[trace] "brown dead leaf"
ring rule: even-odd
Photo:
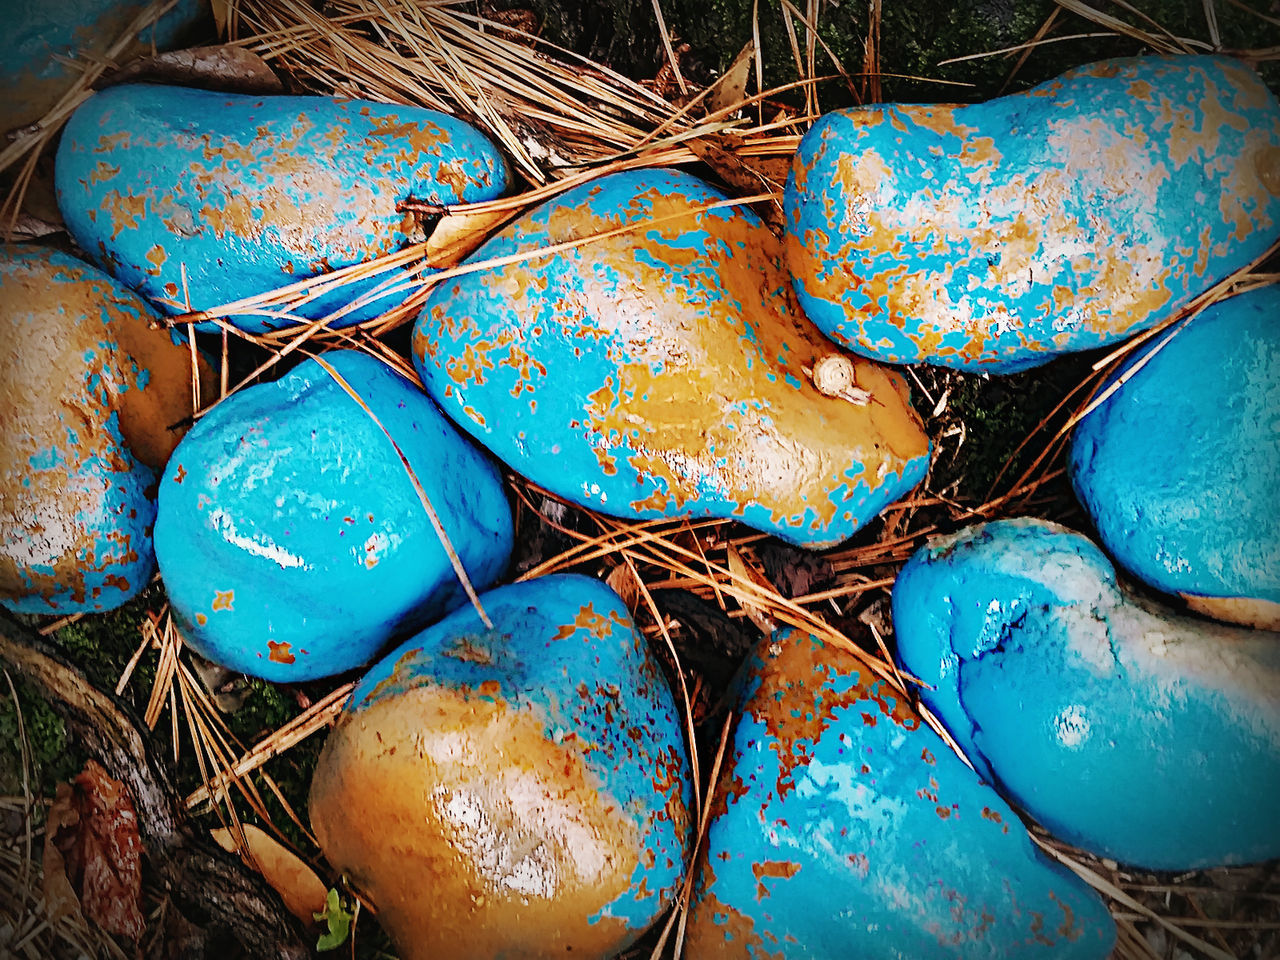
[[[147,81],[227,92],[254,94],[273,94],[283,92],[283,84],[264,59],[248,50],[234,45],[218,45],[171,51],[132,61],[104,78],[96,85],[100,88],[127,82]]]
[[[706,100],[708,110],[713,113],[742,102],[745,96],[755,52],[754,42],[749,41],[742,49],[722,75],[715,83]]]
[[[444,269],[456,265],[487,240],[498,224],[514,215],[512,211],[500,211],[485,213],[471,213],[460,211],[441,215],[426,243],[425,259],[428,265],[437,269]]]
[[[608,575],[605,582],[623,601],[627,608],[634,616],[638,607],[640,594],[639,585],[631,567],[624,562],[614,567]]]
[[[822,555],[777,541],[768,541],[756,547],[764,573],[785,598],[790,599],[825,589],[835,584],[838,575],[830,561]]]
[[[731,544],[727,544],[728,568],[735,577],[753,583],[769,592],[777,594],[777,590],[755,565],[747,562],[741,553]],[[768,637],[778,628],[776,622],[761,606],[739,598],[739,603],[747,617]]]
[[[46,823],[46,840],[43,858],[45,894],[51,917],[79,913],[109,933],[139,940],[146,925],[140,908],[142,846],[138,832],[136,811],[125,787],[91,759],[70,784],[60,784]]]
[[[325,912],[327,888],[313,870],[297,856],[256,826],[246,823],[242,828],[250,859],[266,881],[280,896],[286,908],[307,926],[314,922],[314,914]],[[229,852],[237,852],[236,837],[226,827],[211,830],[214,841]]]
[[[737,192],[753,194],[768,190],[781,196],[789,169],[790,161],[784,158],[740,158],[734,151],[742,146],[742,140],[732,134],[724,133],[713,138],[709,136],[698,137],[687,141],[686,145],[699,159],[710,167],[723,181]],[[771,227],[781,228],[784,219],[780,201],[757,203],[753,207]]]
[[[210,0],[210,4],[219,37],[226,37],[228,33],[228,27],[230,19],[232,0]]]

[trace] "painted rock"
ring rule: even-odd
[[[71,88],[81,72],[69,60],[93,61],[104,58],[111,47],[149,6],[148,0],[10,0],[5,6],[5,29],[0,35],[0,87],[6,94],[0,105],[0,130],[8,130],[40,120]],[[135,51],[167,50],[199,33],[201,25],[213,30],[208,0],[177,0],[176,4],[156,22],[138,33],[136,44],[116,60],[121,63]]]
[[[1001,374],[1035,366],[1061,353],[1115,342],[1170,317],[1197,295],[1260,255],[1280,236],[1280,105],[1251,68],[1229,57],[1153,56],[1089,64],[1027,91],[975,105],[880,105],[833,112],[812,125],[795,156],[785,195],[787,257],[801,304],[820,329],[859,353],[893,363],[924,362]]]
[[[1089,540],[1053,523],[1023,519],[992,522],[931,542],[905,565],[893,589],[893,614],[901,663],[932,688],[921,695],[984,776],[1053,834],[1096,854],[1150,869],[1179,870],[1250,862],[1280,856],[1280,821],[1274,815],[1273,797],[1280,795],[1280,635],[1219,625],[1160,609],[1118,586],[1111,564]]]
[[[147,584],[155,568],[151,537],[158,476],[192,413],[192,353],[162,330],[148,328],[158,318],[139,297],[102,272],[67,254],[37,246],[0,245],[0,516],[0,604],[17,612],[59,614],[109,610],[127,601]],[[213,372],[200,360],[202,383],[213,383]]]
[[[1280,631],[1280,288],[1270,286],[1214,304],[1163,343],[1163,336],[1129,361],[1115,377],[1128,379],[1074,430],[1069,472],[1076,492],[1092,518],[1103,545],[1120,566],[1160,591],[1182,595],[1195,610],[1223,619]]]
[[[275,681],[295,682],[336,674],[367,663],[395,636],[403,636],[467,600],[416,486],[420,487],[476,589],[484,589],[504,572],[512,546],[512,521],[501,478],[493,464],[448,422],[418,388],[368,354],[336,350],[300,364],[275,383],[252,386],[221,401],[199,421],[175,451],[162,480],[155,534],[156,555],[175,617],[186,640],[202,655],[231,669]]]
[[[1017,816],[915,714],[894,689],[815,637],[786,630],[763,643],[747,666],[737,726],[717,793],[687,933],[689,957],[837,960],[845,958],[1105,958],[1115,938],[1114,925],[1101,899],[1079,880],[1037,853]]]
[[[689,838],[690,770],[672,693],[622,602],[606,585],[581,575],[558,575],[502,587],[480,597],[492,627],[486,626],[471,607],[460,609],[396,649],[362,679],[320,756],[310,793],[311,826],[329,862],[377,906],[377,916],[407,960],[561,957],[606,958],[625,948],[671,904],[682,883]]]
[[[818,547],[840,542],[924,477],[930,449],[900,376],[876,365],[837,354],[794,305],[776,238],[745,208],[700,209],[727,198],[700,180],[675,170],[647,169],[603,177],[568,191],[518,220],[477,250],[470,261],[514,255],[628,226],[637,228],[603,240],[455,278],[436,286],[415,327],[415,362],[428,391],[455,420],[517,471],[568,500],[614,515],[638,518],[669,516],[732,517],[794,543]],[[853,400],[820,394],[806,371],[831,356],[843,367]]]
[[[416,216],[396,209],[406,199],[448,204],[496,198],[510,179],[505,161],[490,141],[468,125],[433,110],[355,100],[291,96],[258,97],[135,83],[102,90],[83,104],[69,120],[56,155],[55,178],[61,211],[73,238],[119,278],[174,313],[231,303],[393,251],[425,237]],[[367,319],[401,302],[407,291],[389,295],[376,289],[388,279],[384,273],[321,296],[297,309],[295,318],[315,319],[346,310],[330,324],[338,328]],[[228,318],[242,329],[257,332],[290,325],[294,320],[258,311]]]

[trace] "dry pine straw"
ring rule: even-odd
[[[303,0],[239,0],[224,11],[240,44],[265,58],[303,89],[434,107],[471,116],[506,149],[528,185],[515,197],[445,211],[429,241],[369,263],[174,321],[177,325],[213,318],[223,326],[219,398],[264,378],[292,354],[315,356],[336,348],[362,349],[414,380],[412,364],[385,343],[385,335],[412,319],[433,282],[485,266],[456,264],[499,225],[569,186],[612,171],[707,161],[735,190],[734,204],[750,203],[776,224],[785,165],[817,111],[818,3],[782,4],[799,80],[749,97],[744,86],[694,89],[683,79],[657,0],[654,5],[681,107],[653,89],[454,6],[334,0],[322,16]],[[931,534],[969,522],[1032,513],[1052,519],[1072,518],[1075,508],[1060,479],[1069,428],[1102,399],[1096,388],[1137,346],[1159,336],[1166,343],[1195,312],[1231,291],[1277,279],[1258,270],[1263,259],[1208,292],[1179,317],[1130,341],[1102,360],[1022,442],[1040,452],[1014,481],[1000,475],[984,503],[966,503],[936,484],[934,469],[911,498],[893,506],[849,545],[824,554],[835,576],[831,587],[789,599],[768,581],[756,552],[765,537],[725,521],[622,521],[565,504],[549,520],[547,506],[556,499],[518,476],[508,476],[523,522],[553,526],[574,543],[526,571],[525,578],[571,568],[607,579],[627,598],[639,625],[674,671],[690,737],[709,694],[698,673],[679,664],[680,625],[662,617],[654,593],[687,589],[759,629],[790,625],[814,632],[905,693],[912,688],[888,656],[889,626],[878,616],[898,566]],[[1280,937],[1280,886],[1274,865],[1159,877],[1126,871],[1032,833],[1038,844],[1107,896],[1120,931],[1115,958],[1276,956]],[[205,785],[186,798],[189,809],[209,812],[238,835],[245,810],[279,837],[262,791],[271,792],[307,841],[312,864],[322,866],[306,827],[268,772],[271,761],[332,724],[353,685],[339,684],[282,727],[248,748],[232,737],[164,611],[142,625],[142,642],[119,682],[122,691],[143,655],[159,658],[145,720],[154,727],[167,712],[176,756],[183,739],[193,748]],[[0,884],[22,892],[0,912],[0,926],[19,930],[14,956],[55,955],[71,945],[95,955],[117,955],[68,919],[40,922],[32,813],[39,801],[29,796],[0,799],[0,808],[22,811],[23,831],[0,849]],[[372,321],[337,332],[322,321],[263,336],[244,334],[220,318],[249,309],[288,315],[303,301],[365,277],[416,265],[444,271],[402,287],[404,304]],[[1075,0],[1061,1],[1028,43],[978,56],[1018,54],[1011,77],[1035,46],[1080,35],[1055,34],[1067,12],[1165,53],[1206,49],[1205,42],[1174,37],[1136,12],[1125,21]],[[0,169],[24,161],[2,213],[16,218],[36,157],[102,71],[95,65],[39,127],[0,152]],[[931,369],[909,372],[929,401],[936,464],[960,455],[966,427],[946,401],[964,375]],[[834,64],[855,96],[879,97],[879,0],[872,1],[865,68],[857,81]],[[710,799],[705,790],[724,758],[729,716],[712,757],[695,757],[700,843]],[[266,358],[249,376],[230,384],[229,339],[245,339],[266,350]],[[678,954],[683,932],[683,910],[673,911],[650,954]],[[779,105],[781,92],[803,89],[806,109],[798,112]],[[743,51],[754,63],[757,89],[763,89],[758,44]],[[156,0],[139,18],[148,22],[170,5]]]

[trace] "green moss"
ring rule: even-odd
[[[953,416],[964,424],[964,441],[957,459],[947,464],[934,486],[942,490],[959,479],[956,495],[964,501],[985,502],[1000,471],[1008,462],[996,494],[1003,493],[1033,461],[1069,412],[1065,407],[1052,422],[1052,426],[1042,431],[1015,456],[1018,446],[1089,373],[1091,363],[1096,357],[1097,352],[1064,356],[1045,366],[1019,374],[993,377],[957,373],[958,383],[951,388],[949,406]]]
[[[105,690],[114,690],[128,663],[143,640],[141,625],[151,613],[158,612],[165,602],[161,589],[153,585],[118,609],[100,614],[87,615],[51,635],[49,639],[68,661],[83,672],[94,685]],[[141,691],[140,703],[135,701],[134,706],[144,706],[154,675],[154,657],[143,656],[130,685],[130,691]]]
[[[14,684],[17,695],[17,706],[5,682],[0,689],[0,793],[7,795],[21,795],[23,788],[22,742],[20,734],[25,734],[30,763],[28,786],[34,796],[52,796],[57,784],[75,775],[83,767],[84,755],[68,742],[65,727],[60,717],[34,689],[20,679],[15,679]],[[19,707],[21,711],[21,728],[19,722]]]

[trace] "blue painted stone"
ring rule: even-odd
[[[6,0],[4,30],[0,32],[0,89],[6,93],[0,104],[0,132],[38,121],[68,92],[82,72],[72,61],[91,62],[105,57],[109,49],[149,6],[148,0]],[[172,8],[149,27],[143,29],[117,62],[123,62],[135,52],[163,51],[174,47],[206,28],[211,33],[213,24],[208,0],[178,0]]]
[[[1280,287],[1269,286],[1217,303],[1179,329],[1166,341],[1163,335],[1134,355],[1105,387],[1124,377],[1126,381],[1074,429],[1069,472],[1075,491],[1092,518],[1102,544],[1121,567],[1160,591],[1185,596],[1196,609],[1227,619],[1280,630]]]
[[[1200,293],[1260,255],[1280,236],[1280,105],[1252,69],[1233,58],[1204,56],[1143,57],[1088,64],[1024,92],[973,105],[878,105],[832,112],[815,123],[802,140],[785,190],[786,250],[801,305],[816,325],[838,342],[872,358],[899,363],[923,362],[1000,374],[1033,367],[1061,354],[1119,341],[1170,317]]]
[[[187,642],[204,656],[234,670],[280,682],[296,682],[340,673],[369,662],[388,643],[467,601],[466,596],[402,460],[407,459],[476,589],[482,589],[503,574],[512,548],[512,521],[501,478],[491,461],[453,428],[419,389],[371,356],[353,351],[333,351],[322,358],[362,400],[363,408],[315,358],[302,362],[277,382],[249,387],[222,400],[200,419],[176,450],[162,479],[155,533],[156,556],[176,620]]]
[[[99,270],[65,253],[35,245],[4,245],[0,247],[0,605],[18,612],[61,615],[109,610],[124,603],[146,586],[154,570],[152,539],[157,479],[192,412],[191,355],[163,330],[149,328],[158,319],[141,298]],[[201,362],[203,383],[213,382],[212,371]]]
[[[629,519],[680,516],[735,518],[794,543],[818,547],[839,543],[924,478],[930,448],[898,374],[854,358],[852,385],[872,395],[862,404],[818,393],[805,370],[837,350],[804,319],[790,290],[778,242],[756,215],[743,207],[699,208],[728,198],[696,178],[674,170],[648,169],[605,176],[568,191],[517,220],[476,251],[467,263],[524,253],[631,225],[636,229],[571,249],[453,278],[435,287],[415,327],[414,360],[427,390],[456,421],[511,467],[564,499]]]
[[[1106,958],[1115,938],[1115,927],[1102,900],[1071,873],[1040,856],[1012,810],[958,758],[893,689],[843,653],[800,631],[785,631],[764,642],[750,661],[741,692],[741,710],[717,794],[688,929],[689,957],[914,960],[921,958],[1096,958]]]
[[[929,543],[903,567],[893,590],[893,615],[901,665],[929,685],[921,695],[985,777],[1056,836],[1100,856],[1151,869],[1180,870],[1251,862],[1280,856],[1280,825],[1272,802],[1280,792],[1280,636],[1184,617],[1140,599],[1117,585],[1112,565],[1089,540],[1054,523],[1022,519],[987,523]]]
[[[558,575],[504,586],[480,596],[491,630],[471,607],[460,609],[402,645],[373,667],[360,682],[319,759],[309,798],[312,826],[329,862],[377,905],[379,920],[407,960],[483,959],[521,956],[611,958],[637,938],[673,901],[682,883],[690,836],[691,776],[677,708],[663,674],[620,599],[604,583],[578,575]]]
[[[239,95],[136,83],[109,88],[88,99],[67,123],[57,154],[55,178],[61,212],[74,239],[116,276],[172,313],[213,308],[396,251],[425,237],[415,214],[396,211],[397,203],[411,199],[443,205],[498,197],[510,182],[507,165],[493,144],[475,129],[446,115],[422,108],[320,97]],[[295,317],[314,320],[359,304],[330,323],[339,328],[370,318],[398,304],[407,294],[401,273],[391,275],[402,287],[397,295],[374,290],[389,277],[384,273],[315,299],[296,309]],[[257,311],[227,318],[244,330],[257,332],[289,326],[294,320]],[[200,329],[218,329],[208,321]]]

